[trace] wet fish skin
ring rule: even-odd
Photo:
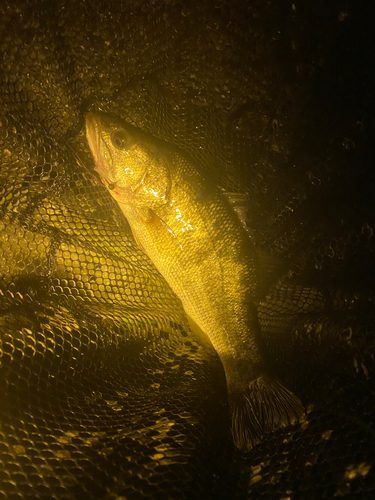
[[[113,117],[100,113],[87,113],[86,118],[86,133],[97,171],[127,219],[135,238],[180,299],[193,330],[207,337],[221,359],[226,374],[229,402],[232,415],[232,434],[236,446],[246,452],[270,431],[297,421],[304,408],[298,398],[278,381],[268,375],[259,345],[259,329],[255,304],[259,288],[257,254],[236,214],[222,191],[211,182],[202,177],[191,161],[173,147]]]

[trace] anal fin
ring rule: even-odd
[[[202,330],[186,311],[185,311],[189,324],[190,328],[194,335],[197,341],[202,345],[212,351],[216,352],[209,338]]]

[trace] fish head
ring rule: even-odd
[[[156,139],[121,120],[106,114],[89,112],[85,116],[86,128],[86,134],[90,149],[95,162],[95,170],[100,176],[102,181],[116,201],[121,204],[128,204],[145,208],[150,208],[167,203],[171,184],[169,162],[168,156],[158,144]]]

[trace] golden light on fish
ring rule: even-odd
[[[297,421],[304,409],[300,400],[269,373],[261,351],[256,305],[262,287],[258,253],[251,242],[243,225],[231,202],[222,190],[202,176],[196,167],[175,148],[117,119],[101,113],[88,113],[86,117],[87,138],[98,172],[129,223],[136,240],[181,300],[193,332],[200,338],[207,337],[219,356],[225,370],[232,421],[232,436],[237,447],[246,452],[268,432]]]

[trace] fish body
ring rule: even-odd
[[[245,452],[262,439],[267,432],[296,421],[304,408],[296,396],[275,379],[269,376],[260,348],[256,303],[259,287],[257,254],[241,222],[223,191],[204,178],[190,160],[173,147],[117,119],[101,113],[87,113],[86,118],[86,130],[88,142],[96,164],[96,170],[124,214],[138,243],[181,300],[193,331],[208,339],[220,357],[225,372],[232,418],[232,434],[237,447]]]

